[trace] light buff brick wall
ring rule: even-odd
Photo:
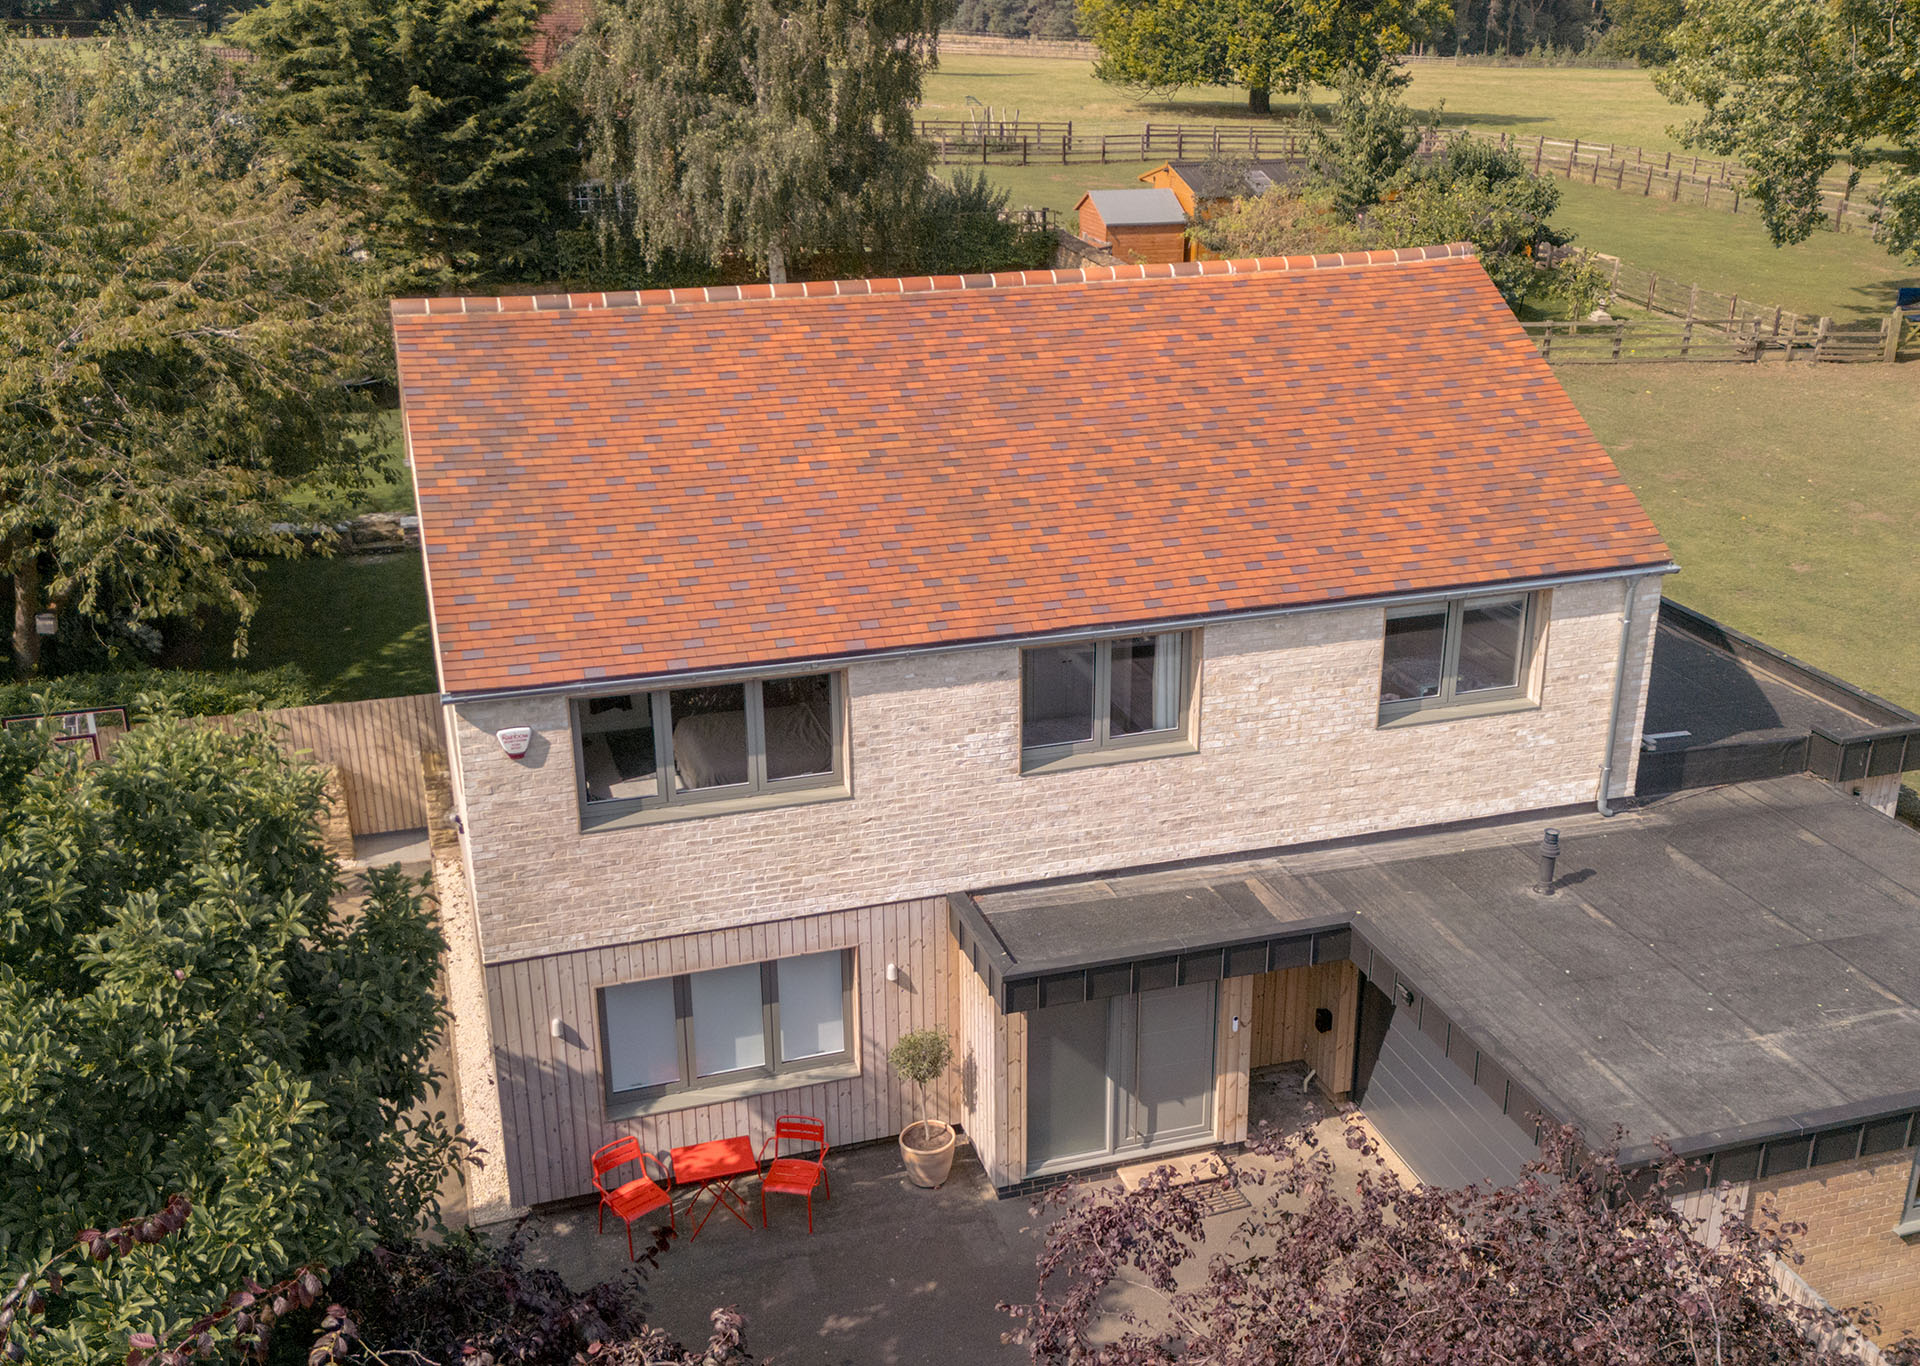
[[[1227,623],[1204,631],[1198,754],[1037,775],[1019,773],[1019,649],[950,651],[856,665],[849,670],[852,801],[716,815],[625,830],[581,831],[566,700],[552,695],[458,705],[453,727],[484,951],[488,962],[1035,879],[1591,801],[1597,792],[1624,592],[1617,581],[1554,590],[1539,709],[1387,730],[1376,725],[1383,613],[1371,607]],[[1658,579],[1644,584],[1613,790],[1630,791]],[[506,759],[492,732],[515,724],[533,727],[536,738],[524,760]]]
[[[1902,1238],[1891,1232],[1901,1216],[1915,1151],[1907,1149],[1753,1183],[1755,1215],[1769,1196],[1781,1220],[1805,1223],[1809,1228],[1794,1244],[1806,1259],[1796,1270],[1829,1303],[1842,1308],[1872,1302],[1879,1307],[1884,1343],[1910,1330],[1920,1333],[1920,1237]]]

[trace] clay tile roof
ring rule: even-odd
[[[395,301],[393,323],[444,689],[468,694],[1019,636],[1666,564],[1669,552],[1470,252],[1456,248],[1010,274],[615,293]]]

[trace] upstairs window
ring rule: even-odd
[[[1192,687],[1191,668],[1194,653],[1191,632],[1163,632],[1033,648],[1022,653],[1022,768],[1029,770],[1048,767],[1084,755],[1111,751],[1115,758],[1156,745],[1181,745],[1188,739]]]
[[[842,675],[822,673],[586,698],[574,703],[582,797],[590,816],[740,801],[758,805],[786,794],[843,786]]]
[[[1510,594],[1473,597],[1387,609],[1380,692],[1380,720],[1386,722],[1427,712],[1470,710],[1481,704],[1499,704],[1527,698],[1539,609],[1538,594]]]

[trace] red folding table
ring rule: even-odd
[[[697,1185],[701,1187],[688,1206],[689,1220],[701,1194],[710,1194],[714,1201],[689,1236],[696,1237],[716,1207],[724,1205],[751,1230],[746,1201],[732,1187],[732,1181],[738,1177],[757,1173],[758,1165],[749,1137],[742,1136],[700,1143],[671,1149],[672,1178],[675,1185]]]

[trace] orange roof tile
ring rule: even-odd
[[[1670,557],[1656,530],[1471,255],[1458,247],[1267,260],[615,294],[395,301],[393,322],[444,688],[462,694],[812,658],[1665,564]]]

